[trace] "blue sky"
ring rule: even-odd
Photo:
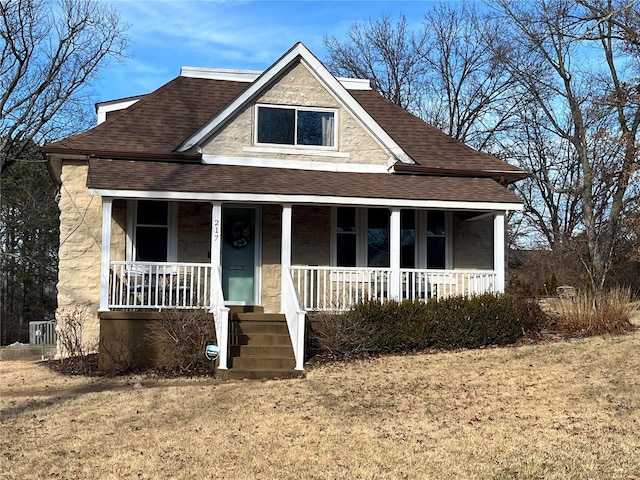
[[[322,42],[325,35],[343,40],[355,21],[376,20],[386,15],[396,18],[404,13],[411,25],[420,26],[424,13],[436,3],[429,1],[314,1],[174,0],[105,0],[120,12],[122,20],[129,25],[130,55],[123,63],[113,63],[102,73],[96,88],[96,101],[110,100],[150,92],[178,75],[181,66],[191,66],[261,70],[269,66],[298,41],[302,41],[321,61],[327,56]]]

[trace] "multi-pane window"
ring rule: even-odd
[[[135,243],[135,260],[140,261],[155,261],[166,262],[168,258],[169,216],[168,202],[162,201],[149,201],[141,200],[137,202],[136,220],[134,241]]]
[[[446,240],[445,211],[427,211],[427,230],[426,234],[427,240],[427,268],[432,269],[444,269],[446,264]]]
[[[337,266],[352,267],[390,267],[391,231],[390,227],[391,211],[386,208],[371,208],[337,207],[336,212],[335,253]],[[447,241],[446,212],[439,210],[423,210],[400,209],[400,268],[443,269],[447,268]]]
[[[367,266],[372,267],[390,267],[390,213],[388,209],[368,209],[367,222]]]
[[[276,107],[258,106],[257,121],[257,144],[264,144],[295,145],[302,146],[318,146],[331,147],[335,146],[335,112],[331,111],[286,107]]]
[[[354,207],[337,207],[336,223],[337,225],[336,236],[336,256],[337,266],[352,267],[356,266],[357,252],[356,210]]]
[[[400,243],[401,247],[400,258],[401,268],[416,268],[416,257],[415,253],[416,247],[416,214],[414,210],[401,210],[401,239]]]

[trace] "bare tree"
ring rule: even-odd
[[[488,150],[495,136],[509,129],[517,107],[521,104],[522,96],[517,93],[517,86],[510,72],[502,68],[502,38],[506,33],[504,25],[478,12],[476,4],[463,3],[456,7],[443,3],[427,12],[424,18],[424,33],[428,41],[419,51],[424,62],[427,75],[421,116],[453,137],[482,150]]]
[[[405,16],[394,24],[388,16],[377,22],[354,23],[345,41],[324,38],[329,54],[326,63],[329,69],[336,74],[370,78],[373,88],[386,98],[415,113],[453,137],[480,149],[489,150],[494,136],[508,129],[509,123],[522,97],[514,93],[515,86],[509,72],[501,68],[500,49],[495,45],[504,27],[479,13],[475,4],[463,4],[458,9],[445,3],[427,12],[421,29],[409,32]]]
[[[121,24],[118,14],[105,4],[94,0],[5,0],[0,4],[0,171],[4,171],[12,164],[23,157],[30,144],[70,134],[87,125],[83,121],[87,116],[82,114],[87,105],[86,88],[109,59],[121,57],[126,48],[125,27]]]
[[[379,21],[355,22],[347,35],[347,40],[342,42],[333,37],[324,39],[324,43],[330,54],[326,62],[327,66],[334,74],[359,78],[367,78],[371,80],[373,88],[386,98],[404,108],[413,109],[419,107],[424,84],[424,67],[420,53],[425,44],[424,36],[418,37],[408,30],[406,16],[401,16],[394,25],[390,17],[384,17]]]
[[[640,21],[637,2],[606,1],[542,0],[521,1],[497,0],[499,16],[515,28],[511,35],[510,56],[505,59],[505,65],[525,88],[527,95],[542,115],[536,120],[560,148],[543,156],[528,156],[529,166],[537,175],[537,189],[546,200],[549,216],[560,222],[554,201],[559,194],[580,212],[580,223],[573,221],[563,227],[563,234],[571,233],[574,245],[584,242],[585,252],[581,258],[592,287],[597,291],[602,289],[621,240],[621,224],[631,200],[631,188],[638,179],[639,154],[638,145],[638,129],[640,125],[640,92],[638,88],[639,56],[635,54],[637,34]],[[549,167],[564,162],[564,166],[552,175],[548,175]],[[537,225],[544,231],[544,221],[541,216]]]
[[[55,191],[37,147],[45,141],[65,136],[87,127],[94,115],[87,112],[90,83],[110,59],[123,57],[126,45],[125,29],[114,10],[96,0],[1,0],[0,5],[0,320],[0,341],[24,339],[26,321],[52,317],[55,307],[55,284],[57,275],[58,215]],[[16,161],[21,164],[9,169]]]

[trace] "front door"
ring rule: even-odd
[[[225,303],[241,305],[254,305],[256,296],[256,209],[249,207],[223,207],[222,213],[223,233],[222,256],[222,283]]]

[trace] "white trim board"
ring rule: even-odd
[[[483,202],[403,199],[350,197],[344,196],[326,196],[274,194],[232,193],[200,193],[169,191],[147,191],[100,189],[89,188],[89,194],[95,196],[102,196],[118,198],[137,199],[145,198],[150,199],[184,201],[208,201],[262,203],[280,204],[285,203],[311,205],[316,204],[330,205],[363,206],[395,207],[415,209],[420,208],[450,210],[519,211],[523,210],[523,203],[499,203]]]
[[[345,173],[389,173],[389,168],[385,165],[379,165],[314,161],[292,160],[287,160],[267,158],[245,157],[232,157],[217,155],[202,155],[202,163],[209,165],[221,165],[244,166],[301,170],[325,171]]]
[[[186,77],[208,79],[245,82],[250,83],[256,80],[263,72],[262,70],[254,70],[232,69],[183,66],[180,71],[180,76]],[[370,80],[366,79],[346,77],[336,77],[339,82],[346,88],[352,90],[371,90]]]

